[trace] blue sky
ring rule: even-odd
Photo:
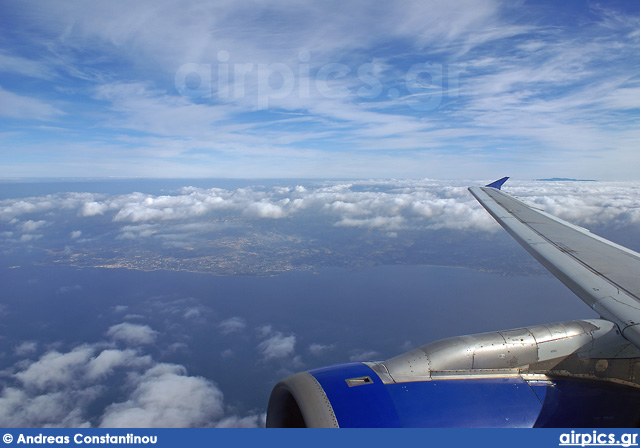
[[[29,177],[427,177],[447,179],[514,177],[520,178],[567,177],[618,180],[638,180],[640,128],[640,5],[636,2],[607,2],[391,1],[310,2],[274,1],[184,1],[90,2],[57,0],[48,2],[4,2],[0,7],[4,21],[0,36],[0,178]]]

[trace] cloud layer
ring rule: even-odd
[[[62,219],[65,215],[86,218],[86,226],[92,226],[92,219],[107,218],[112,229],[119,229],[120,237],[126,239],[166,237],[170,234],[195,234],[215,231],[223,220],[231,222],[276,221],[307,219],[312,216],[329,226],[377,230],[394,232],[415,229],[441,229],[483,231],[493,231],[498,228],[490,217],[466,191],[466,186],[479,182],[452,182],[425,180],[379,181],[330,182],[282,187],[246,187],[231,189],[186,187],[167,195],[138,194],[112,195],[85,193],[64,193],[39,197],[0,200],[0,218],[9,230],[3,233],[6,240],[29,242],[55,229],[48,220]],[[606,225],[628,226],[640,223],[640,203],[637,192],[640,186],[631,182],[526,182],[510,181],[507,190],[536,206],[579,225]],[[85,228],[67,234],[70,241],[91,234]]]
[[[35,360],[23,360],[3,372],[5,385],[0,395],[0,424],[5,427],[91,427],[195,427],[232,426],[255,427],[262,424],[260,415],[241,417],[227,414],[222,391],[210,380],[202,377],[190,376],[185,366],[157,361],[136,346],[147,343],[152,330],[148,327],[123,323],[110,328],[107,334],[112,341],[124,342],[130,347],[117,349],[108,339],[100,343],[79,345],[69,351],[48,350]],[[21,354],[33,354],[35,347],[28,349],[23,344],[18,348]]]

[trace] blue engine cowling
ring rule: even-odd
[[[640,361],[640,350],[623,338],[616,324],[600,319],[590,319],[451,338],[434,342],[382,362],[342,364],[292,375],[275,386],[269,401],[266,426],[277,427],[578,427],[636,426],[640,421],[640,380],[636,374]]]
[[[636,388],[604,382],[567,379],[531,381],[519,376],[484,378],[444,379],[385,384],[369,366],[363,363],[348,363],[291,375],[275,386],[269,401],[266,427],[616,427],[635,426],[640,420],[640,393]]]

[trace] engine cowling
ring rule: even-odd
[[[640,359],[640,353],[620,335],[616,325],[604,320],[584,320],[447,339],[430,344],[383,362],[342,364],[295,374],[281,381],[274,387],[268,404],[267,427],[529,427],[538,426],[573,427],[630,426],[640,422],[640,385],[636,382],[633,370]]]

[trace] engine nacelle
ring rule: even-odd
[[[630,426],[640,422],[640,386],[635,379],[634,368],[640,364],[640,353],[620,335],[616,326],[607,320],[584,320],[441,340],[383,362],[343,364],[296,374],[284,379],[274,387],[268,404],[267,427],[529,427],[538,426],[575,427]]]

